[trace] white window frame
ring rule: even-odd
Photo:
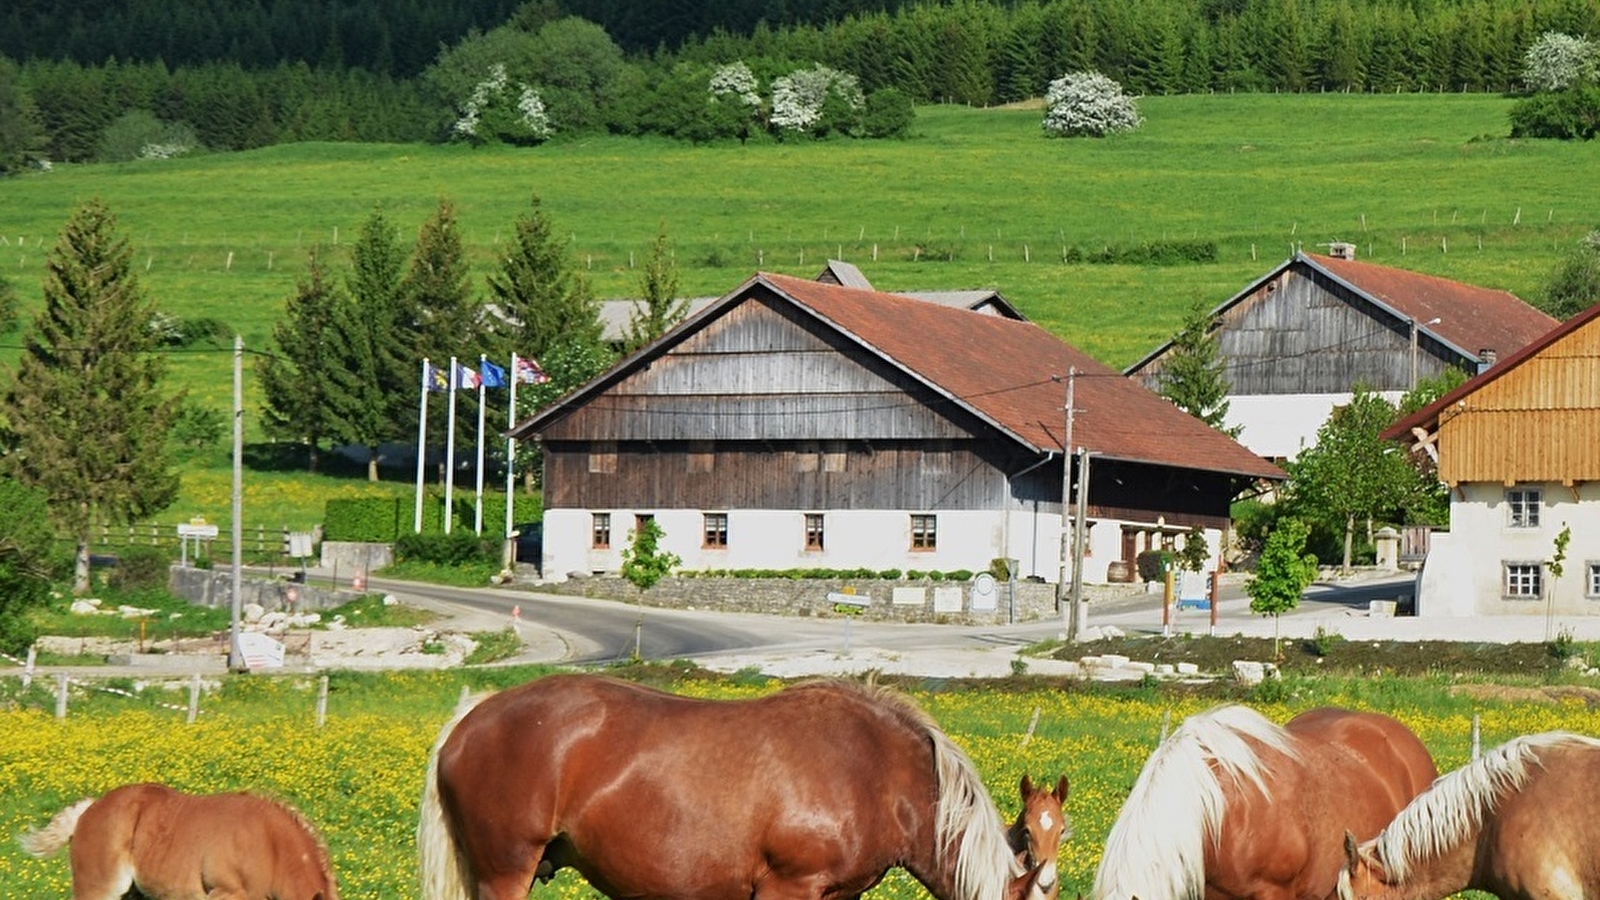
[[[1537,487],[1519,487],[1506,489],[1505,494],[1507,509],[1506,527],[1514,529],[1535,529],[1540,527],[1542,502],[1542,489]]]
[[[1502,599],[1517,601],[1537,600],[1542,598],[1543,578],[1543,563],[1539,561],[1510,560],[1502,562]],[[1531,587],[1531,592],[1527,591],[1524,587]]]
[[[1592,599],[1600,599],[1600,562],[1589,560],[1586,564],[1586,597]]]

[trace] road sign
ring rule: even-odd
[[[214,524],[207,524],[201,519],[199,524],[193,523],[181,523],[176,526],[177,534],[180,538],[211,539],[217,538],[219,534],[218,526]]]

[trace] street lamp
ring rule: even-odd
[[[1413,316],[1410,321],[1410,340],[1411,362],[1410,389],[1414,390],[1418,380],[1418,358],[1419,354],[1418,343],[1418,334],[1419,324]],[[1427,322],[1421,324],[1423,328],[1441,323],[1441,317],[1435,317]]]

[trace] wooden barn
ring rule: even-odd
[[[1287,460],[1315,442],[1316,433],[1334,408],[1348,402],[1356,385],[1363,384],[1395,402],[1422,378],[1437,376],[1451,366],[1473,374],[1511,354],[1556,326],[1557,321],[1509,293],[1356,260],[1353,244],[1335,244],[1331,255],[1298,253],[1214,309],[1216,334],[1231,390],[1227,425],[1241,427],[1239,440],[1264,458]],[[1173,345],[1169,341],[1125,370],[1127,374],[1154,390]]]
[[[1262,480],[1283,478],[1281,470],[1029,322],[903,296],[772,274],[758,274],[592,382],[512,429],[515,438],[540,440],[544,453],[546,576],[616,571],[630,534],[644,517],[653,517],[686,570],[846,568],[984,571],[995,558],[1017,559],[1021,574],[1056,581],[1061,563],[1062,464],[1069,383],[1074,396],[1072,447],[1091,451],[1084,579],[1095,582],[1132,563],[1135,553],[1198,525],[1206,529],[1214,557],[1228,523],[1230,501]]]
[[[1408,442],[1436,459],[1439,477],[1451,490],[1449,532],[1434,534],[1418,580],[1417,613],[1431,616],[1517,614],[1600,615],[1600,395],[1600,308],[1599,304],[1559,326],[1417,413],[1396,423],[1384,436]],[[1562,574],[1558,579],[1549,564],[1563,529],[1570,534]]]

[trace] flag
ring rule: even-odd
[[[461,390],[474,389],[478,387],[480,377],[477,371],[467,366],[456,363],[454,367],[454,388]]]
[[[517,382],[525,384],[541,384],[549,381],[550,377],[541,369],[536,361],[532,359],[518,356],[515,360],[515,368],[514,377]]]
[[[440,391],[449,389],[446,372],[440,367],[424,362],[424,384],[429,391]]]
[[[480,361],[479,369],[481,385],[486,388],[499,388],[507,386],[505,369],[485,359]]]

